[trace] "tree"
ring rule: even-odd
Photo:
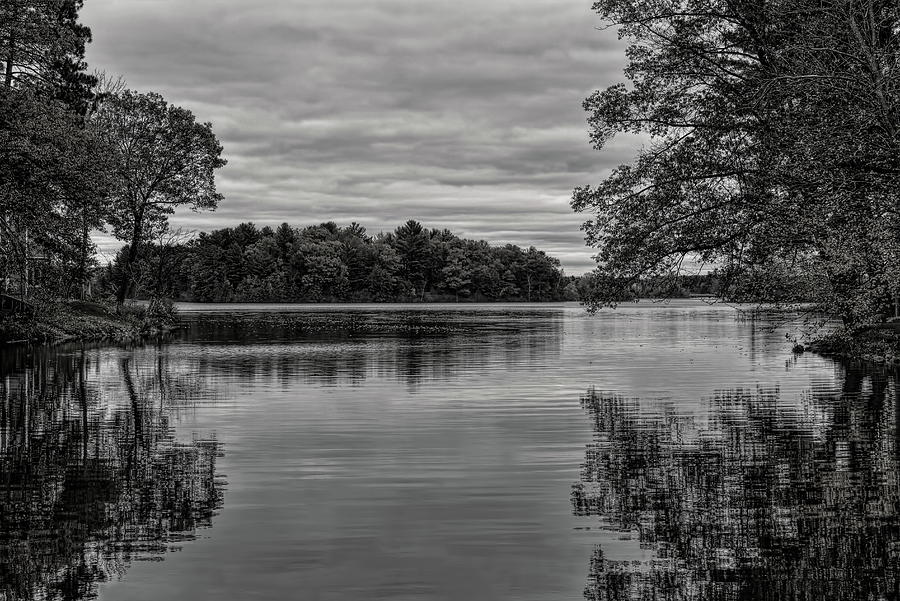
[[[222,148],[209,123],[197,123],[193,114],[189,110],[171,105],[156,93],[141,94],[128,89],[107,99],[98,110],[96,117],[102,131],[114,148],[117,184],[112,191],[114,212],[110,220],[117,238],[128,241],[129,246],[116,296],[118,306],[125,302],[131,280],[131,270],[143,241],[167,227],[167,219],[177,206],[187,206],[195,210],[215,208],[221,198],[215,187],[214,171],[227,163],[221,156]]]
[[[631,297],[630,285],[644,278],[674,278],[699,266],[712,266],[723,274],[723,293],[742,300],[766,300],[776,286],[782,299],[793,300],[819,289],[819,298],[851,323],[863,323],[883,305],[890,282],[883,276],[900,240],[900,155],[898,148],[900,9],[896,2],[719,0],[633,3],[622,0],[602,0],[593,7],[629,40],[628,85],[616,84],[586,99],[592,141],[599,150],[617,133],[642,134],[650,141],[633,162],[619,167],[598,186],[577,188],[572,207],[595,214],[584,226],[587,243],[598,248],[598,270],[589,304],[594,307]],[[840,266],[849,260],[862,268],[859,278],[847,285]],[[846,294],[865,285],[865,294],[851,302]]]
[[[203,302],[227,302],[232,300],[233,288],[228,278],[222,257],[225,252],[222,248],[213,244],[203,244],[205,234],[201,234],[200,239],[193,245],[190,262],[190,296],[192,300]],[[124,264],[125,260],[123,257],[119,263]]]
[[[378,302],[387,302],[395,300],[400,296],[401,283],[398,275],[401,269],[401,260],[395,249],[382,238],[376,238],[369,247],[369,261],[371,268],[364,289],[369,299]]]
[[[348,286],[351,293],[365,289],[366,281],[373,266],[373,257],[366,249],[371,246],[371,238],[367,235],[366,228],[353,221],[349,226],[341,230],[341,259],[347,269]]]
[[[410,285],[414,292],[414,296],[419,297],[423,296],[428,283],[426,274],[429,246],[429,235],[419,222],[411,219],[396,229],[394,236],[394,247],[401,259],[401,275]]]
[[[92,249],[87,232],[103,220],[102,190],[106,185],[106,153],[91,132],[84,132],[85,121],[67,113],[85,116],[97,79],[85,72],[84,52],[86,43],[90,41],[90,30],[77,21],[82,0],[8,0],[0,4],[0,76],[2,95],[0,134],[2,138],[0,210],[0,248],[3,252],[2,279],[5,287],[11,273],[18,272],[26,294],[34,276],[29,257],[39,247],[40,253],[54,257],[52,265],[64,278],[44,278],[57,286],[56,292],[68,295],[74,285],[84,283]]]
[[[334,240],[323,240],[307,239],[301,241],[297,249],[299,257],[300,288],[303,300],[314,302],[327,302],[336,300],[342,297],[348,284],[346,265],[341,260],[341,243]]]
[[[65,265],[72,265],[84,248],[83,227],[99,227],[105,213],[104,202],[111,175],[108,148],[93,130],[83,128],[79,117],[68,111],[61,103],[39,97],[29,90],[0,88],[0,257],[4,286],[9,274],[22,273],[20,280],[27,285],[31,281],[29,259],[38,245],[44,252],[62,258]],[[85,276],[74,268],[69,275]]]
[[[46,93],[49,97],[61,100],[81,114],[85,112],[92,97],[92,88],[97,82],[95,77],[85,72],[84,52],[86,44],[91,41],[91,30],[78,22],[78,14],[84,0],[5,0],[0,6],[0,64],[3,70],[3,83],[6,88],[25,88]]]
[[[176,296],[176,291],[181,283],[180,278],[182,271],[182,265],[188,258],[185,245],[191,234],[180,229],[161,231],[152,242],[145,243],[145,247],[139,255],[139,260],[132,266],[133,284],[137,290],[141,291],[149,298],[152,306],[159,301]]]
[[[443,282],[445,288],[454,293],[457,303],[460,294],[467,295],[470,293],[469,287],[472,283],[471,277],[472,273],[464,248],[458,246],[454,246],[449,249],[446,264],[441,273]]]

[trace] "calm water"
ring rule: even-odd
[[[213,313],[184,312],[185,328],[172,339],[133,346],[75,346],[0,350],[0,599],[219,600],[280,599],[897,599],[900,550],[897,375],[883,370],[844,366],[810,354],[792,358],[783,328],[741,319],[728,307],[685,302],[666,305],[641,304],[589,317],[577,306],[302,307],[220,307]]]

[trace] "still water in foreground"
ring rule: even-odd
[[[889,371],[841,365],[815,355],[791,356],[782,328],[740,318],[728,307],[686,303],[640,304],[589,317],[577,306],[319,307],[299,313],[184,313],[185,328],[171,340],[125,347],[84,345],[0,350],[0,599],[230,600],[261,599],[894,599],[900,565],[900,464],[897,374]]]

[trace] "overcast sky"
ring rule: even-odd
[[[174,225],[203,231],[251,220],[260,225],[361,222],[372,233],[390,230],[410,218],[469,237],[540,247],[562,260],[568,273],[581,273],[592,267],[591,250],[585,247],[579,227],[584,218],[572,212],[568,203],[574,186],[597,182],[606,171],[634,154],[634,141],[617,141],[601,153],[590,149],[582,101],[591,91],[622,79],[623,48],[614,31],[601,31],[590,0],[457,0],[449,3],[420,0],[189,0],[86,0],[81,20],[94,30],[87,57],[91,67],[122,76],[133,90],[160,92],[171,102],[191,109],[201,121],[211,121],[230,161],[217,178],[225,199],[214,213],[178,213]]]

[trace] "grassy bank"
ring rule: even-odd
[[[134,339],[163,332],[170,328],[174,320],[174,316],[170,308],[150,311],[145,307],[129,306],[117,313],[113,304],[76,301],[61,302],[54,301],[36,304],[33,314],[20,314],[0,316],[0,344],[25,343],[53,343],[76,340],[93,341],[105,340],[122,341]]]
[[[892,322],[879,325],[860,332],[850,333],[845,330],[837,330],[824,335],[804,346],[802,350],[813,352],[826,356],[839,357],[850,360],[883,363],[890,363],[900,365],[900,323]]]

